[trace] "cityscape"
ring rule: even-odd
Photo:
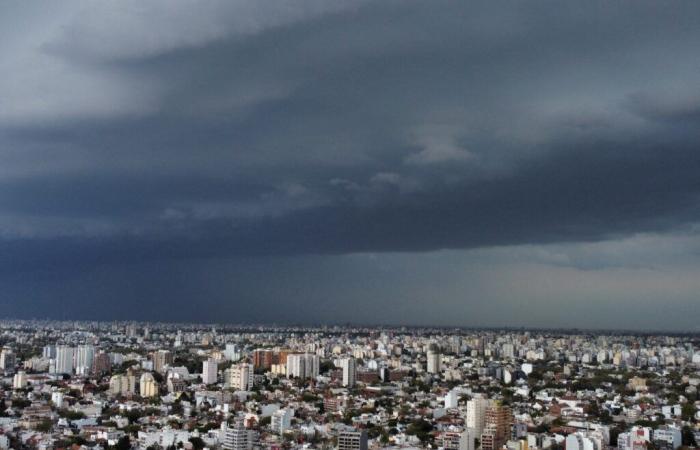
[[[451,0],[0,0],[0,450],[700,450],[700,0]]]
[[[0,448],[185,449],[195,450],[320,449],[359,450],[377,449],[506,450],[641,450],[646,449],[673,450],[697,446],[700,441],[700,336],[696,334],[669,335],[531,330],[486,330],[392,327],[323,326],[319,327],[258,326],[127,322],[14,321],[1,321],[2,410],[0,416]]]

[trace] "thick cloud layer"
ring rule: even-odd
[[[700,71],[698,15],[700,4],[680,1],[671,7],[653,2],[540,2],[536,4],[333,1],[283,2],[230,2],[124,2],[114,5],[80,2],[5,4],[0,9],[0,203],[0,278],[21,297],[33,278],[16,274],[73,269],[78,273],[103,263],[127,280],[141,261],[174,261],[194,267],[204,258],[263,261],[317,258],[317,265],[355,253],[420,252],[616,242],[640,235],[692,237],[699,218]],[[77,295],[82,299],[95,295],[94,286]],[[217,297],[236,294],[223,289]],[[131,294],[143,298],[145,289]]]

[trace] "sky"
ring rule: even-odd
[[[22,318],[190,321],[245,323],[399,324],[478,327],[495,326],[700,331],[700,3],[693,1],[571,1],[503,2],[319,0],[125,1],[110,3],[70,0],[59,2],[4,2],[0,10],[0,317]]]

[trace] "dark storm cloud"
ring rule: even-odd
[[[20,114],[9,101],[0,133],[6,163],[0,179],[0,215],[5,216],[5,266],[14,264],[13,247],[28,260],[46,258],[54,247],[77,245],[93,259],[120,260],[143,254],[166,256],[406,251],[600,239],[641,231],[671,230],[697,220],[698,78],[696,48],[700,35],[692,20],[696,4],[683,2],[676,11],[640,2],[631,10],[604,2],[584,6],[560,2],[516,6],[487,3],[473,5],[402,2],[312,9],[286,17],[277,11],[269,25],[263,19],[265,11],[254,11],[261,25],[238,33],[235,22],[211,36],[196,24],[215,19],[204,14],[193,22],[190,40],[166,33],[150,36],[140,23],[125,22],[150,39],[145,47],[136,49],[119,28],[99,32],[80,21],[82,16],[108,21],[110,13],[83,7],[39,47],[39,60],[63,61],[72,72],[105,81],[105,91],[125,92],[124,111],[103,106],[100,92],[83,92]]]
[[[186,2],[126,2],[117,7],[82,2],[3,4],[0,16],[0,266],[2,290],[49,300],[62,278],[83,280],[63,289],[66,296],[110,295],[98,287],[103,278],[113,285],[134,278],[133,288],[114,292],[163,298],[196,291],[206,277],[160,292],[146,287],[148,276],[135,277],[131,265],[146,260],[147,273],[164,285],[208,258],[231,259],[238,287],[209,294],[220,299],[232,292],[251,297],[272,271],[292,273],[284,286],[320,308],[322,295],[301,287],[322,264],[328,279],[347,273],[356,291],[368,275],[348,253],[427,252],[443,249],[480,249],[463,258],[497,259],[501,265],[540,258],[567,277],[571,270],[620,270],[640,253],[627,246],[617,255],[615,242],[638,239],[639,232],[672,237],[697,227],[700,162],[700,33],[697,1],[676,4],[544,1],[537,4],[333,1],[261,3],[257,1],[209,2],[194,9]],[[398,286],[415,276],[418,267],[390,257],[406,271],[387,277]],[[608,262],[581,248],[556,253],[551,247],[590,243]],[[28,292],[31,281],[42,277],[46,295]],[[437,277],[428,253],[419,258],[426,272]],[[92,268],[105,265],[115,270],[89,279]],[[615,281],[606,278],[612,297],[624,297]],[[661,264],[679,257],[676,245]],[[516,286],[521,275],[504,267]],[[501,317],[499,310],[484,310],[485,317]],[[696,258],[685,255],[687,267],[696,267]],[[385,295],[377,276],[375,296]],[[496,299],[493,286],[479,291]],[[522,273],[544,274],[528,265]],[[389,295],[415,297],[409,291]],[[656,267],[652,260],[638,267]]]
[[[311,207],[277,216],[201,219],[187,215],[175,215],[144,223],[143,232],[93,237],[75,236],[62,239],[51,238],[18,240],[6,243],[0,262],[5,267],[17,267],[22,260],[31,265],[36,254],[41,254],[45,265],[67,258],[88,264],[160,257],[177,258],[237,255],[270,255],[388,251],[422,251],[446,248],[461,248],[610,239],[642,231],[651,232],[678,230],[698,220],[698,205],[700,161],[693,148],[669,147],[638,142],[625,144],[600,143],[594,148],[572,149],[522,164],[517,172],[487,180],[482,180],[405,195],[390,191],[374,204],[337,200],[326,206]],[[95,193],[87,180],[87,189],[54,189],[46,203],[20,201],[22,189],[16,189],[6,198],[32,205],[34,212],[55,213],[56,204],[70,204],[75,198],[94,207],[86,211],[67,210],[66,214],[108,215],[121,207],[126,214],[137,218],[165,196],[163,192],[150,190],[148,181],[135,179],[125,192],[116,192],[117,186],[102,179],[98,185],[114,187]],[[173,197],[198,201],[223,195],[226,189],[209,182],[200,193],[194,180],[179,180],[188,188],[182,190],[173,179]],[[132,207],[119,201],[129,190],[136,199]]]

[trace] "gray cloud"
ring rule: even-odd
[[[0,85],[0,270],[5,274],[102,264],[124,268],[141,261],[198,261],[202,258],[283,258],[375,252],[432,252],[444,249],[460,250],[620,242],[639,233],[675,236],[698,223],[700,116],[697,2],[680,2],[670,9],[648,1],[633,4],[549,2],[527,5],[408,2],[306,2],[303,7],[286,2],[273,6],[242,2],[212,2],[195,10],[190,3],[124,3],[117,7],[78,2],[41,5],[3,5],[0,17],[0,69],[7,75]],[[580,270],[589,263],[575,263],[563,270]],[[611,268],[621,264],[608,254]]]

